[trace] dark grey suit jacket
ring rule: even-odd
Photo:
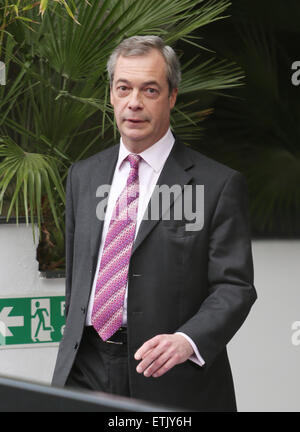
[[[186,220],[145,220],[141,223],[133,249],[130,263],[128,281],[128,353],[131,397],[199,411],[236,411],[236,406],[233,382],[226,349],[227,344],[241,326],[256,298],[256,293],[253,283],[253,268],[248,215],[248,198],[246,182],[241,174],[188,148],[176,140],[158,181],[161,185],[204,185],[204,225],[200,231],[189,231],[185,229]],[[52,385],[64,386],[79,347],[85,323],[87,309],[96,266],[103,224],[96,216],[96,207],[101,199],[95,195],[98,186],[111,183],[118,156],[119,146],[114,146],[86,160],[78,162],[70,168],[67,182],[66,215],[66,254],[67,264],[66,287],[66,306],[67,320],[63,339],[60,345]],[[189,360],[175,367],[160,378],[147,378],[136,372],[135,351],[147,340],[158,334],[171,333],[182,331],[193,339],[205,361],[205,366],[201,367]]]

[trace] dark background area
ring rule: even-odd
[[[195,147],[205,154],[244,173],[248,181],[250,197],[252,232],[254,237],[267,237],[292,238],[300,236],[300,86],[292,85],[292,76],[296,71],[292,69],[292,64],[300,59],[300,2],[296,0],[284,1],[233,0],[232,5],[227,11],[230,17],[224,20],[214,22],[198,31],[200,42],[206,47],[215,51],[216,59],[223,58],[236,62],[242,69],[245,75],[243,86],[222,93],[227,97],[214,93],[203,93],[198,101],[200,108],[204,109],[209,105],[213,107],[213,114],[204,121],[205,130],[201,143]],[[189,56],[195,55],[196,50],[189,48]],[[207,58],[204,51],[203,59]]]

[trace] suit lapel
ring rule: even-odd
[[[118,159],[119,145],[116,145],[110,149],[110,151],[103,153],[105,154],[100,153],[96,156],[98,157],[96,164],[97,168],[92,174],[90,184],[91,209],[92,209],[90,221],[90,249],[94,264],[97,260],[100,244],[104,221],[103,218],[98,218],[96,212],[97,206],[101,200],[96,196],[96,192],[100,186],[107,185],[111,186],[115,168]]]
[[[182,193],[183,187],[191,181],[192,177],[188,172],[188,168],[193,167],[193,162],[187,157],[185,146],[176,140],[172,150],[164,166],[156,186],[160,186],[165,185],[171,188],[173,185],[180,185],[181,192],[174,198],[177,199]],[[142,220],[132,251],[132,255],[162,218],[162,212],[160,208],[159,213],[159,217],[155,219]],[[154,194],[152,196],[146,212],[150,215],[151,200],[155,199]],[[173,193],[172,195],[171,193],[170,208],[174,201]],[[163,210],[166,211],[167,207]]]

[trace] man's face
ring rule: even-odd
[[[158,50],[154,49],[147,54],[142,56],[126,57],[119,56],[116,64],[110,96],[113,107],[118,128],[122,137],[124,143],[129,150],[137,153],[141,152],[155,143],[166,133],[169,126],[170,110],[174,107],[176,100],[177,90],[173,90],[170,96],[167,78],[167,68],[164,58]]]

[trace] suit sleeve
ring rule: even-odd
[[[186,333],[194,341],[205,362],[205,367],[209,367],[216,357],[226,346],[245,320],[257,296],[253,283],[253,267],[248,208],[248,193],[246,181],[242,174],[234,172],[225,183],[219,198],[211,221],[208,256],[208,280],[209,294],[195,315],[176,331]]]
[[[72,174],[73,166],[71,166],[68,173],[66,188],[66,201],[65,224],[65,244],[66,266],[66,272],[65,293],[66,299],[65,310],[66,318],[68,313],[70,303],[72,280],[73,259],[74,241],[74,234],[75,224],[73,204],[72,185]]]

